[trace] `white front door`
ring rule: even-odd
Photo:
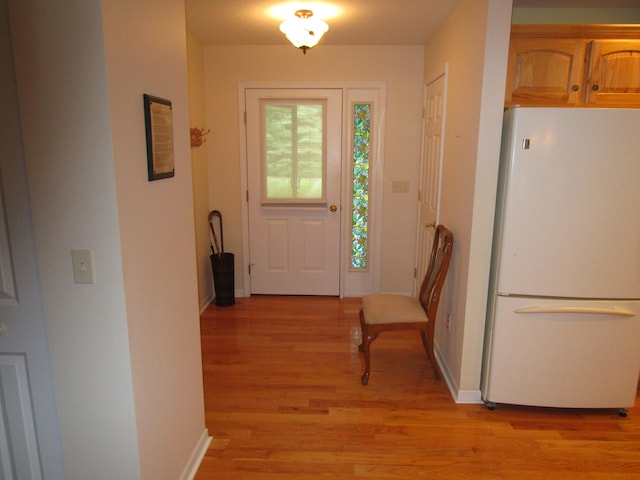
[[[252,89],[245,90],[246,112],[250,278],[251,294],[318,295],[339,295],[340,256],[342,89]]]
[[[0,131],[0,478],[8,480],[36,480],[41,479],[62,480],[64,476],[45,327],[31,222],[30,204],[19,119],[19,114],[6,0],[0,2],[0,61],[4,67],[0,71],[0,123],[4,126]]]
[[[446,75],[443,74],[426,86],[424,114],[424,131],[420,194],[416,271],[414,294],[418,291],[427,268],[435,231],[435,226],[438,221],[440,190],[445,104]]]

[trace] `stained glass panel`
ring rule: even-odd
[[[371,156],[371,143],[370,145],[372,104],[353,104],[353,155],[352,162],[353,166],[352,215],[351,256],[351,270],[366,270],[368,266],[368,234],[369,195],[369,172]]]

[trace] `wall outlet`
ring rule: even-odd
[[[446,328],[449,333],[451,330],[451,314],[449,313],[447,314],[446,323]]]

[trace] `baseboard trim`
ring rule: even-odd
[[[437,346],[434,350],[434,354],[439,367],[441,372],[443,376],[453,400],[456,401],[458,389],[458,385],[453,376],[449,366],[441,355]]]
[[[202,314],[214,300],[214,296],[212,292],[208,297],[203,300],[200,305],[200,315],[202,315]]]
[[[194,449],[191,454],[187,463],[184,468],[182,473],[179,478],[181,480],[193,480],[211,442],[213,438],[208,435],[208,430],[205,428],[197,442]]]
[[[482,404],[481,390],[460,390],[459,386],[448,365],[444,360],[444,359],[436,347],[434,352],[436,359],[453,400],[457,404]]]
[[[455,401],[459,404],[480,404],[484,403],[481,397],[481,390],[459,390],[457,397]]]

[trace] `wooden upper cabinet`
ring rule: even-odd
[[[589,60],[589,74],[587,78],[587,96],[586,103],[591,105],[607,107],[612,106],[626,106],[631,105],[640,106],[640,39],[638,40],[596,40],[592,42]]]
[[[580,102],[584,70],[584,58],[586,47],[586,42],[581,40],[565,39],[545,39],[516,38],[511,41],[509,55],[507,78],[506,105],[534,105],[538,106],[561,105],[574,105]]]
[[[509,53],[505,102],[507,106],[519,105],[528,106],[625,107],[640,108],[640,27],[632,25],[513,25]]]

